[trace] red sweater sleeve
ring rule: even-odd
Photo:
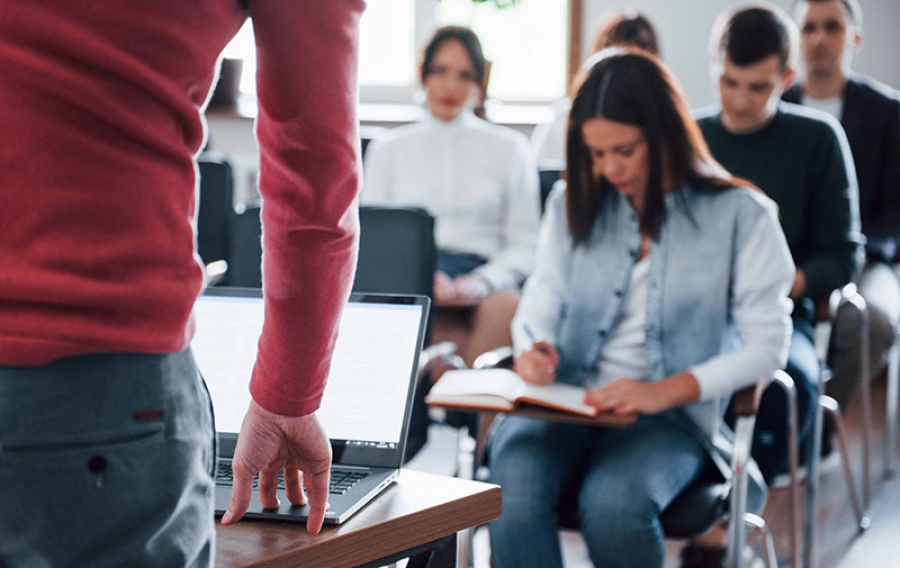
[[[358,21],[365,4],[360,0],[268,0],[251,3],[258,57],[258,91],[259,113],[256,126],[260,150],[260,192],[263,198],[263,283],[266,303],[265,322],[250,386],[253,399],[268,411],[287,416],[307,415],[318,408],[330,366],[340,314],[348,296],[354,274],[358,239],[357,201],[360,175],[359,146],[356,114]]]

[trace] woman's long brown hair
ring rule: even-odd
[[[649,157],[648,181],[643,210],[639,216],[642,231],[656,238],[665,216],[664,194],[667,189],[674,189],[687,182],[702,190],[716,190],[739,185],[751,185],[731,175],[713,158],[698,126],[692,117],[684,96],[674,77],[657,58],[639,50],[612,47],[597,54],[588,74],[573,100],[567,135],[567,155],[568,183],[566,205],[569,228],[576,245],[582,243],[588,238],[607,191],[616,191],[604,178],[594,179],[590,153],[583,139],[582,126],[586,121],[597,117],[641,128],[647,141]]]

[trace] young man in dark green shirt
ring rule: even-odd
[[[780,101],[781,95],[793,80],[792,62],[797,42],[797,28],[779,8],[754,6],[736,9],[719,17],[710,44],[713,78],[720,103],[697,113],[698,122],[715,158],[732,173],[753,183],[779,205],[781,222],[798,271],[790,295],[794,302],[794,329],[786,369],[797,385],[801,444],[811,431],[820,372],[813,343],[815,303],[856,277],[862,260],[857,187],[849,146],[838,122],[824,114]],[[758,416],[753,454],[767,480],[786,469],[786,403],[781,393],[772,387],[764,393]]]

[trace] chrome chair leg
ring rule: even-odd
[[[852,506],[857,519],[859,530],[866,530],[872,524],[865,501],[861,503],[853,476],[846,436],[846,427],[838,404],[833,398],[823,395],[819,401],[819,405],[834,423],[839,445],[839,449]]]
[[[812,568],[816,566],[815,541],[818,525],[818,504],[820,465],[821,444],[823,432],[824,410],[821,404],[816,404],[812,435],[807,463],[808,467],[806,490],[806,506],[803,554],[803,567]],[[830,371],[823,369],[823,375],[818,387],[818,401],[824,396],[824,385],[830,377]]]
[[[832,294],[831,300],[833,308],[831,312],[837,316],[844,309],[854,309],[858,315],[859,379],[859,383],[862,417],[861,425],[863,461],[862,504],[854,504],[860,529],[865,530],[871,523],[869,512],[871,504],[871,459],[870,452],[871,444],[872,406],[869,323],[869,313],[866,301],[859,293],[855,284],[849,284]],[[832,398],[819,396],[819,404],[834,420],[839,430],[844,428],[839,406]],[[849,484],[853,483],[849,467],[849,457],[845,450],[846,446],[845,437],[841,436],[840,441],[845,462],[845,470]],[[814,445],[821,444],[821,431],[815,433]],[[811,456],[811,463],[818,463],[818,453]],[[856,489],[850,492],[856,500]],[[827,376],[823,375],[823,385]],[[809,525],[810,518],[806,518]]]
[[[898,329],[888,355],[886,395],[886,412],[884,460],[884,477],[888,479],[893,473],[897,447],[898,425],[898,398],[900,398],[900,329]]]
[[[732,458],[732,478],[733,486],[730,497],[730,513],[732,519],[743,519],[747,509],[747,491],[749,482],[746,468],[750,458],[750,449],[756,420],[755,415],[751,417],[738,417],[735,426],[735,439],[734,444],[735,452]],[[746,528],[744,522],[729,522],[725,565],[731,568],[744,568],[743,548],[746,542]]]
[[[757,515],[750,513],[745,513],[744,518],[744,523],[753,531],[760,535],[763,540],[764,545],[765,559],[767,568],[778,568],[777,556],[772,535],[764,519]]]
[[[797,393],[794,381],[788,374],[782,371],[777,371],[771,384],[777,385],[784,392],[787,402],[788,414],[787,419],[788,441],[787,454],[788,452],[789,493],[791,524],[790,540],[791,552],[791,568],[800,568],[800,534],[802,529],[799,476],[798,471],[798,458],[799,454],[798,443]]]
[[[853,284],[843,287],[840,306],[850,306],[857,310],[859,317],[859,321],[860,387],[862,418],[863,484],[862,492],[863,496],[863,514],[860,518],[860,527],[865,529],[863,521],[869,522],[869,511],[871,504],[871,459],[870,455],[872,418],[872,401],[870,351],[869,324],[869,311],[865,300],[858,292]]]

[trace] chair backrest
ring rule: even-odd
[[[360,246],[358,264],[353,286],[353,292],[385,293],[433,295],[433,281],[436,262],[436,251],[433,233],[434,218],[423,209],[410,207],[361,206],[360,211]],[[261,236],[260,203],[247,203],[240,207],[232,222],[227,281],[229,286],[261,287]]]
[[[432,297],[434,276],[436,265],[436,250],[434,238],[434,218],[423,209],[412,207],[361,206],[360,211],[360,250],[353,291],[379,293],[420,294]]]
[[[361,156],[365,157],[368,145],[375,138],[389,130],[388,128],[376,126],[361,126],[359,130],[361,145]]]
[[[199,175],[199,197],[197,234],[199,255],[205,264],[221,260],[227,260],[229,253],[229,236],[230,224],[234,213],[233,204],[233,173],[232,166],[223,154],[204,152],[198,157]]]
[[[257,288],[261,287],[261,259],[262,255],[261,234],[260,204],[257,202],[241,205],[232,221],[228,260],[228,266],[225,283],[230,286]]]
[[[362,206],[359,211],[360,227],[360,239],[357,269],[352,290],[356,292],[411,294],[425,295],[433,299],[433,286],[437,255],[434,237],[434,218],[422,208],[408,207]],[[425,380],[426,388],[417,388],[412,410],[405,461],[411,459],[424,445],[427,440],[430,420],[424,399],[429,381]],[[429,317],[429,324],[426,329],[425,346],[431,345],[430,333],[432,317]]]
[[[555,183],[561,179],[561,175],[565,168],[565,162],[555,161],[539,162],[538,169],[540,193],[541,213],[545,210],[546,201]]]

